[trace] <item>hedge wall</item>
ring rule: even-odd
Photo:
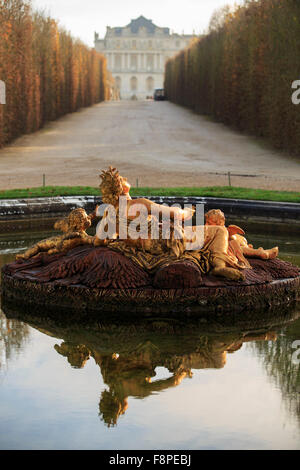
[[[244,131],[269,139],[275,147],[300,155],[300,107],[292,103],[292,83],[300,78],[300,0],[249,0],[232,12],[227,14],[223,22],[219,27],[200,39],[171,59],[166,63],[165,85],[166,93],[170,101],[189,107],[199,113],[209,115],[220,121]]]
[[[0,79],[6,83],[6,104],[0,104],[0,147],[6,144],[21,134],[33,132],[43,126],[46,121],[54,120],[67,113],[73,112],[82,107],[88,106],[109,98],[107,83],[105,58],[79,41],[72,38],[68,32],[58,26],[57,22],[41,13],[32,11],[30,2],[25,0],[0,0]]]

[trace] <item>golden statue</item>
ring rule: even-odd
[[[126,178],[122,177],[116,168],[111,167],[106,171],[102,171],[100,189],[102,193],[102,202],[109,206],[102,215],[102,219],[98,224],[96,236],[90,236],[85,232],[91,225],[92,220],[97,216],[98,206],[90,216],[81,208],[73,210],[67,218],[58,221],[53,228],[63,230],[63,234],[41,241],[21,255],[17,255],[17,259],[26,260],[42,252],[50,254],[64,253],[80,245],[105,246],[124,255],[132,260],[149,273],[153,273],[158,269],[177,262],[188,261],[193,264],[204,274],[209,273],[236,281],[245,279],[243,269],[251,267],[245,256],[269,259],[276,257],[278,253],[278,247],[266,251],[262,248],[254,249],[243,236],[245,231],[236,226],[225,227],[225,215],[219,210],[211,210],[206,215],[206,222],[204,226],[191,226],[189,232],[185,229],[187,221],[191,221],[194,214],[194,209],[184,209],[157,204],[146,198],[139,198],[132,200],[130,193],[130,185]],[[110,222],[110,218],[114,218],[114,232],[107,235],[106,229]],[[131,226],[137,220],[136,227],[138,236],[132,236]],[[167,237],[161,219],[169,221]],[[188,242],[193,244],[193,249],[187,249]],[[200,231],[203,235],[202,239],[196,237]],[[125,229],[126,236],[121,236],[121,231]],[[139,236],[142,231],[145,236]]]

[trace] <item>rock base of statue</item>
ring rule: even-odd
[[[244,270],[246,280],[237,282],[210,275],[203,275],[194,263],[187,261],[177,261],[161,268],[151,275],[120,253],[100,247],[81,246],[64,253],[52,255],[41,254],[27,261],[18,261],[4,266],[2,270],[2,305],[17,305],[25,311],[48,316],[52,314],[68,315],[69,319],[84,320],[93,315],[103,320],[121,317],[131,319],[143,316],[162,318],[167,314],[171,314],[174,318],[213,318],[234,315],[238,318],[246,312],[257,318],[264,312],[280,307],[288,307],[300,300],[300,269],[290,263],[277,259],[271,260],[249,259],[252,269]]]

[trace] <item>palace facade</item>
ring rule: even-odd
[[[159,88],[163,88],[165,64],[167,60],[189,44],[194,36],[188,35],[170,34],[169,28],[155,26],[152,21],[142,16],[133,20],[125,27],[107,27],[106,35],[104,39],[99,39],[99,34],[95,32],[95,49],[106,56],[108,69],[112,74],[120,94],[120,99],[144,99],[153,95],[154,89]]]

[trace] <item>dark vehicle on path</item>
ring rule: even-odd
[[[154,94],[154,99],[155,101],[159,101],[166,100],[166,96],[163,88],[158,88],[160,89],[155,89]]]

